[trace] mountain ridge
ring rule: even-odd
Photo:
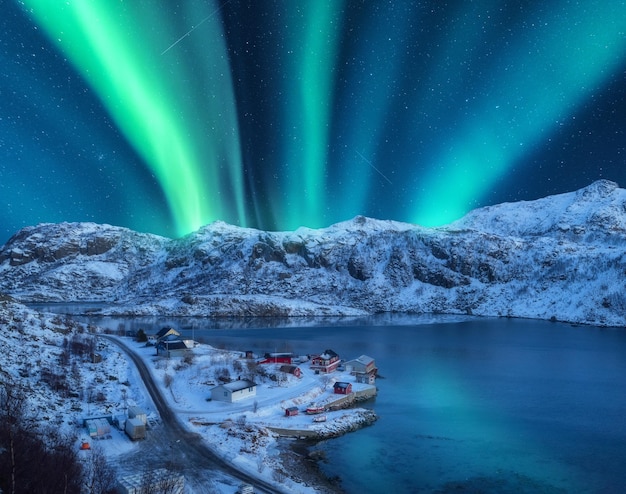
[[[607,180],[599,180],[580,190],[531,201],[499,204],[475,210],[451,224],[435,228],[360,216],[322,229],[301,228],[284,232],[268,232],[215,222],[176,240],[117,227],[90,223],[42,224],[20,230],[0,249],[0,291],[24,302],[63,301],[100,301],[114,304],[109,310],[119,313],[224,316],[362,315],[389,312],[466,314],[549,319],[617,327],[626,324],[626,299],[623,276],[626,271],[626,190]]]

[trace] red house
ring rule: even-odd
[[[278,364],[276,363],[285,364],[292,364],[293,354],[289,353],[266,353],[263,359],[258,361],[259,364]]]
[[[334,393],[337,394],[342,394],[347,395],[351,393],[352,391],[352,385],[351,383],[343,382],[336,382],[334,385]]]
[[[327,349],[321,354],[312,358],[310,368],[318,372],[329,373],[335,371],[339,365],[341,361],[338,355],[333,350]]]
[[[285,409],[285,416],[294,416],[298,415],[298,408],[294,406]]]

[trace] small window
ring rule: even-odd
[[[224,396],[227,397],[228,396],[228,392],[226,391],[224,391]]]

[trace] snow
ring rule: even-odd
[[[170,407],[189,422],[208,423],[213,424],[228,421],[241,421],[244,416],[246,423],[259,426],[300,431],[318,431],[322,433],[333,430],[333,421],[354,414],[354,410],[342,410],[326,413],[327,423],[313,423],[312,417],[303,413],[290,417],[285,417],[285,409],[294,406],[302,411],[311,403],[331,403],[340,396],[333,393],[333,384],[338,381],[351,382],[355,392],[370,389],[374,386],[354,382],[356,377],[339,371],[327,375],[317,374],[309,368],[309,362],[298,365],[302,373],[300,378],[284,373],[278,369],[284,364],[255,364],[270,376],[277,376],[278,382],[266,377],[257,383],[256,395],[233,403],[210,400],[210,389],[220,383],[215,377],[216,371],[227,369],[230,376],[235,379],[244,379],[245,364],[255,361],[245,359],[243,353],[239,351],[217,349],[206,344],[196,344],[191,364],[186,364],[182,358],[163,359],[155,356],[154,347],[134,343],[132,348],[150,365],[155,381],[161,385],[163,394],[170,400]],[[166,375],[175,376],[169,388],[165,387]]]
[[[292,232],[267,232],[215,222],[176,241],[106,225],[70,223],[40,225],[20,230],[0,251],[0,291],[25,301],[99,301],[117,305],[107,309],[109,314],[183,316],[270,316],[274,317],[351,316],[389,312],[465,314],[549,319],[604,326],[626,325],[626,298],[622,279],[626,264],[626,191],[603,179],[580,190],[531,201],[501,204],[476,210],[446,227],[432,228],[359,216],[323,229],[300,228]]]
[[[200,434],[217,453],[239,468],[276,486],[279,491],[308,494],[318,492],[315,487],[275,474],[285,471],[278,454],[277,435],[267,428],[292,429],[296,437],[308,432],[335,436],[359,426],[359,414],[367,412],[359,408],[326,412],[327,423],[316,423],[302,411],[312,402],[319,403],[333,401],[332,384],[335,380],[351,381],[354,390],[363,390],[369,386],[354,382],[354,376],[337,373],[331,376],[317,375],[305,363],[297,364],[303,373],[301,379],[278,371],[281,364],[263,364],[266,374],[280,377],[275,381],[268,377],[257,381],[257,395],[231,404],[207,399],[219,375],[230,374],[232,378],[247,368],[241,351],[216,349],[208,345],[196,344],[192,357],[157,358],[155,348],[125,337],[114,337],[121,343],[128,346],[144,360],[165,397],[181,422],[189,431]],[[59,364],[60,349],[71,347],[72,341],[88,341],[95,336],[86,332],[84,327],[58,315],[41,314],[11,302],[0,302],[0,320],[8,324],[0,334],[0,343],[5,351],[0,354],[0,367],[15,380],[29,389],[29,413],[41,422],[76,434],[76,449],[86,442],[101,450],[113,465],[120,465],[141,447],[141,442],[133,442],[121,431],[113,426],[105,439],[92,439],[83,424],[85,418],[123,416],[130,406],[138,406],[146,413],[148,425],[158,423],[158,414],[135,368],[116,344],[97,337],[96,351],[103,357],[100,363],[91,363],[89,359],[74,355],[67,365],[71,370],[66,372]],[[73,392],[66,396],[55,392],[41,379],[46,369],[67,377],[66,383]],[[213,478],[206,478],[217,492],[233,493],[232,483],[225,483]],[[302,410],[298,416],[286,417],[284,409],[293,405]],[[80,456],[86,459],[91,452],[80,450]],[[194,494],[193,486],[186,486],[186,494]]]

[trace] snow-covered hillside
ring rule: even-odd
[[[269,232],[239,228],[218,221],[176,241],[106,225],[82,224],[44,224],[20,230],[0,251],[0,291],[24,301],[100,301],[117,304],[117,310],[134,313],[168,313],[174,315],[350,315],[397,311],[420,313],[428,312],[540,318],[605,325],[626,324],[626,297],[623,286],[626,269],[626,190],[604,179],[578,191],[529,202],[509,203],[476,210],[446,227],[432,228],[360,217],[319,230],[301,228],[292,232]]]

